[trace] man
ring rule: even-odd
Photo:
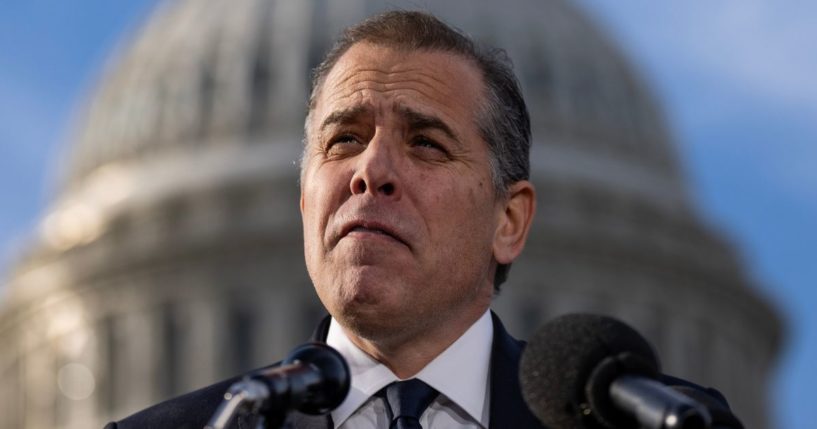
[[[523,403],[517,379],[518,363],[523,344],[511,338],[489,310],[491,299],[524,246],[535,210],[535,191],[529,180],[530,120],[516,80],[501,52],[480,50],[466,37],[426,13],[392,11],[348,28],[316,72],[305,128],[306,137],[302,162],[300,207],[303,219],[306,265],[319,297],[331,316],[319,330],[318,338],[337,348],[351,364],[353,388],[343,404],[329,416],[315,418],[294,413],[287,423],[291,427],[385,428],[392,427],[436,428],[541,427]],[[230,380],[166,402],[112,424],[108,428],[150,427],[155,428],[202,427],[220,402],[224,391],[235,380]],[[414,416],[407,416],[405,400],[423,395]]]
[[[524,246],[535,210],[535,191],[529,180],[530,125],[527,110],[511,68],[499,51],[482,51],[466,37],[426,13],[390,12],[367,20],[346,30],[315,73],[305,128],[306,137],[301,169],[301,199],[306,265],[319,297],[330,314],[319,326],[314,339],[332,345],[347,359],[352,373],[352,387],[344,402],[327,417],[291,413],[283,426],[293,428],[542,428],[522,400],[517,373],[523,344],[509,336],[489,309],[492,298]],[[237,377],[162,403],[106,427],[110,429],[149,428],[202,428],[208,421]],[[714,425],[742,428],[719,392],[664,375],[662,381],[705,405],[713,417]],[[253,416],[242,416],[232,427],[255,428]]]
[[[432,17],[418,13],[395,12],[371,19],[348,31],[317,72],[306,125],[306,146],[303,158],[301,203],[307,268],[321,300],[333,318],[328,341],[350,360],[353,371],[353,391],[333,417],[336,423],[348,427],[389,427],[383,401],[369,399],[390,382],[417,377],[442,393],[424,420],[449,427],[489,427],[492,418],[488,403],[503,399],[490,396],[489,370],[494,326],[489,313],[498,266],[510,264],[522,250],[534,212],[535,196],[528,178],[529,125],[525,106],[512,73],[505,64],[476,50],[470,41]]]

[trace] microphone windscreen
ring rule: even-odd
[[[590,314],[569,314],[554,319],[540,328],[531,339],[522,356],[520,366],[520,381],[523,397],[531,410],[545,426],[557,429],[582,429],[602,427],[593,417],[586,391],[587,381],[602,361],[609,357],[632,356],[647,368],[647,372],[658,373],[658,362],[655,354],[648,342],[631,327],[613,318]]]

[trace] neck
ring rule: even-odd
[[[423,330],[417,335],[409,335],[386,338],[366,338],[344,327],[344,331],[351,341],[360,349],[390,369],[399,379],[407,379],[413,377],[465,333],[488,309],[487,304],[484,308],[480,308],[445,323],[438,323]]]

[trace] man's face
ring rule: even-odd
[[[503,207],[495,194],[489,166],[489,150],[477,130],[475,112],[482,102],[484,84],[478,70],[462,57],[440,52],[409,52],[363,43],[353,45],[327,75],[311,115],[302,175],[301,206],[307,267],[322,303],[340,323],[363,337],[412,335],[421,330],[462,317],[477,318],[490,304],[494,269],[493,242]]]

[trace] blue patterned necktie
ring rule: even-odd
[[[439,393],[435,389],[418,379],[411,379],[405,381],[397,382],[390,384],[386,389],[386,397],[393,414],[390,429],[423,429],[419,422],[419,418]]]

